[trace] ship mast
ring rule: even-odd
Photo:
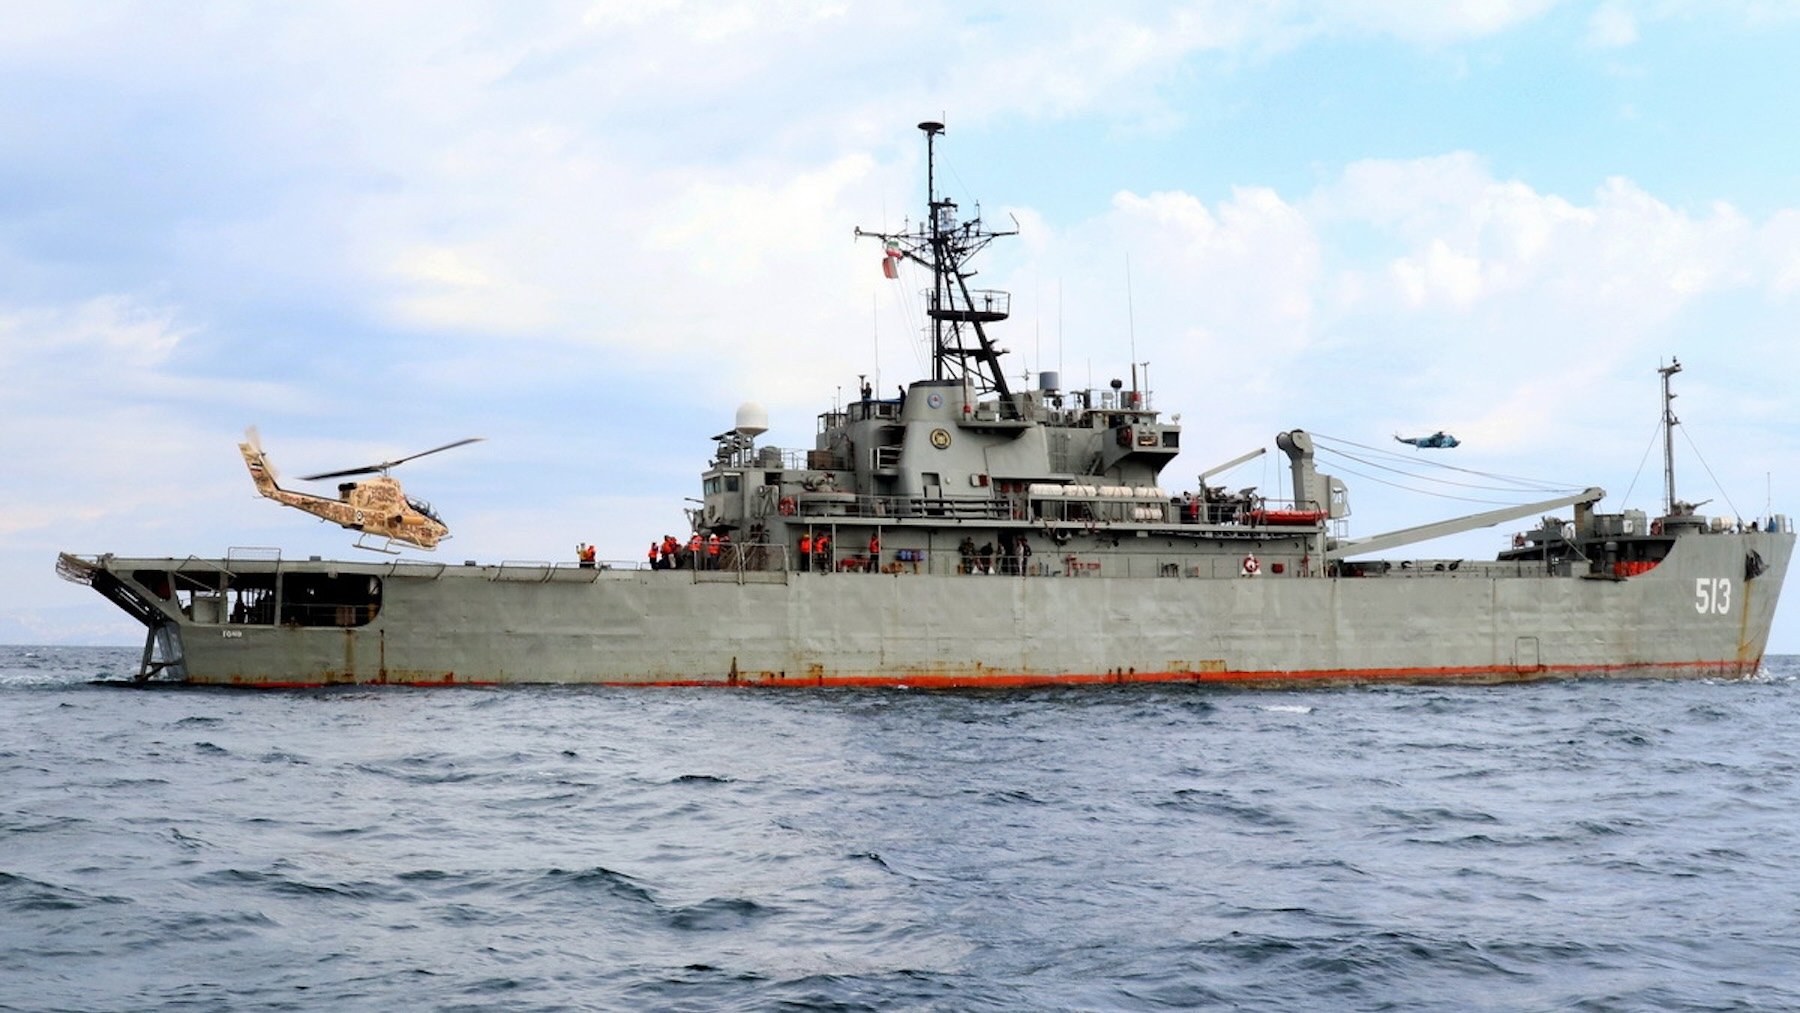
[[[905,259],[926,267],[932,274],[932,287],[926,292],[927,314],[932,322],[932,380],[937,381],[956,379],[973,380],[979,392],[997,393],[1001,415],[1011,418],[1023,417],[1002,370],[1000,358],[1004,353],[989,337],[984,326],[1007,318],[1010,314],[1010,294],[1002,291],[970,289],[969,280],[976,272],[965,268],[971,258],[995,238],[1017,234],[1017,228],[1007,231],[985,229],[978,214],[967,221],[959,221],[956,202],[938,195],[935,182],[935,138],[944,131],[944,124],[929,120],[918,125],[927,140],[927,195],[928,221],[909,231],[891,232],[856,229],[856,235],[884,239],[890,259]]]
[[[1671,390],[1671,377],[1682,369],[1678,359],[1672,358],[1669,366],[1659,367],[1663,402],[1663,439],[1665,463],[1666,515],[1674,516],[1676,503],[1673,450],[1673,429],[1679,422],[1671,407],[1675,396]]]

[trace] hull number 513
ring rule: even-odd
[[[1732,581],[1728,578],[1703,578],[1696,578],[1695,597],[1695,608],[1699,614],[1726,614],[1730,612],[1731,603]]]

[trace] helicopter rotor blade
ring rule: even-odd
[[[374,465],[306,476],[301,477],[305,481],[310,481],[357,475],[384,473],[391,468],[410,460],[479,441],[485,438],[473,437],[456,441],[424,451]]]
[[[301,481],[314,481],[347,476],[379,473],[386,470],[386,466],[379,465],[300,476]]]
[[[387,462],[380,467],[389,468],[414,459],[483,440],[482,436],[463,439]]]

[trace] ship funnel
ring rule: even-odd
[[[769,426],[767,410],[757,402],[750,401],[742,404],[737,408],[734,428],[737,433],[746,437],[754,437],[767,431]]]

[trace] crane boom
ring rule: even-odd
[[[1605,497],[1604,489],[1591,487],[1579,493],[1514,507],[1509,507],[1442,521],[1411,527],[1369,537],[1338,542],[1327,549],[1327,558],[1335,560],[1379,551],[1489,526],[1574,504],[1592,504]]]

